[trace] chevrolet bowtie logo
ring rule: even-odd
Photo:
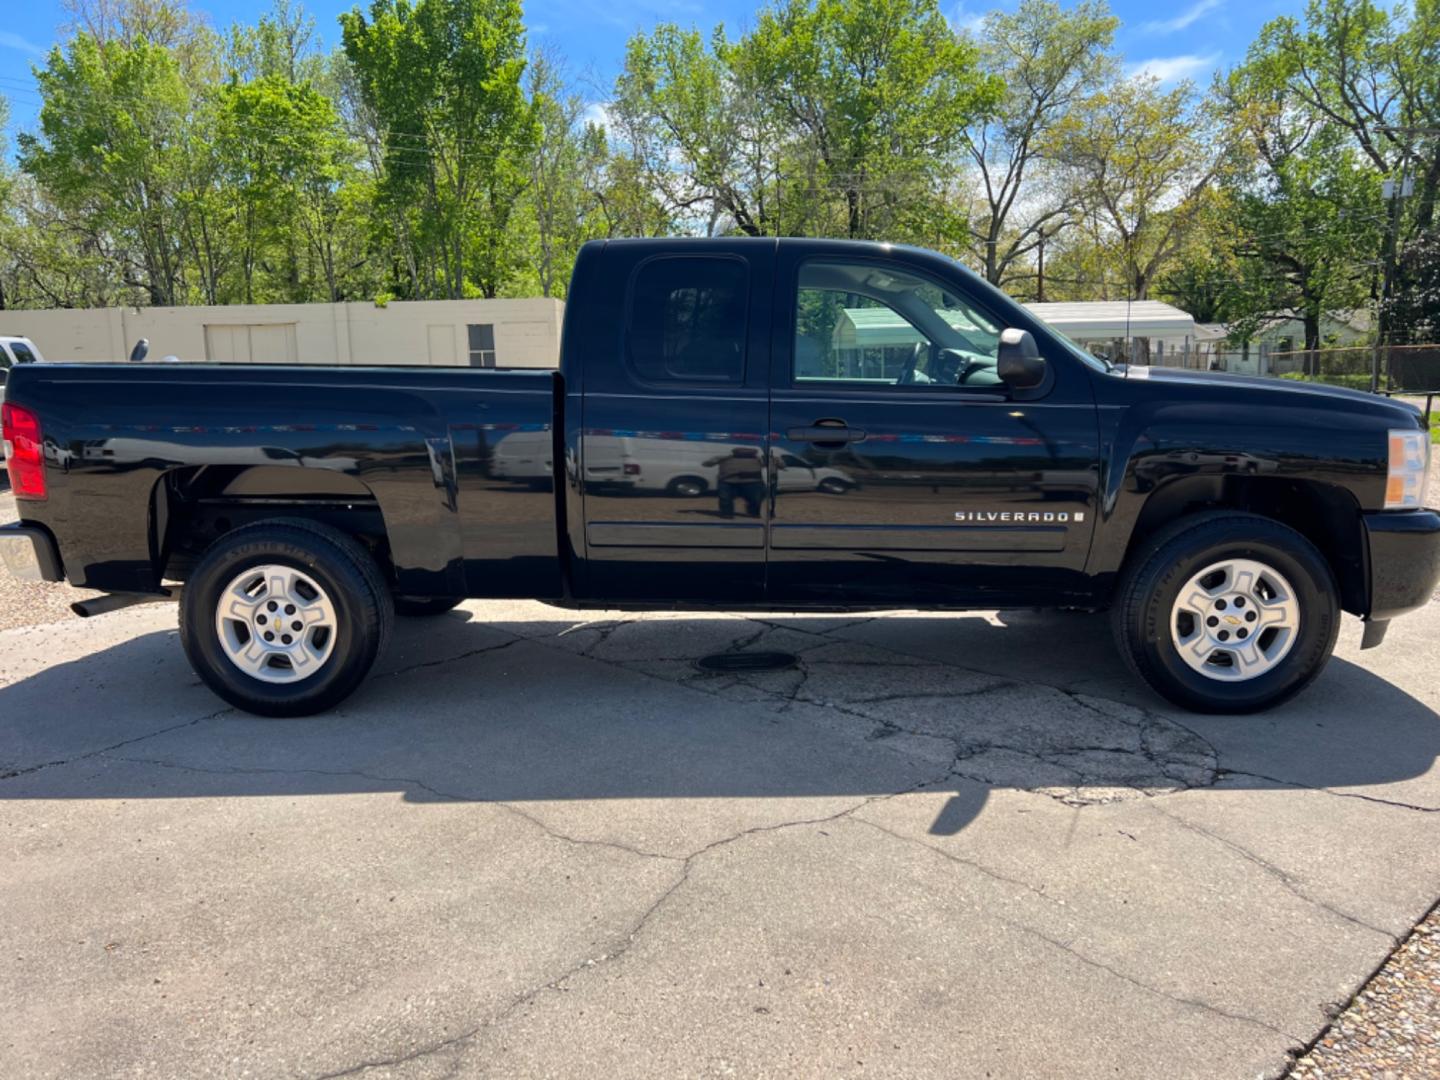
[[[1226,622],[1231,625],[1239,625],[1241,620],[1233,615],[1228,615],[1224,617]]]

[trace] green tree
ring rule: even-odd
[[[1392,222],[1387,222],[1380,250],[1380,292],[1393,277],[1399,290],[1407,286],[1396,253],[1413,238],[1426,235],[1435,227],[1436,203],[1440,193],[1440,5],[1434,0],[1416,0],[1413,9],[1381,7],[1370,0],[1310,0],[1303,21],[1286,15],[1265,25],[1252,51],[1252,57],[1264,58],[1296,106],[1296,123],[1322,122],[1342,131],[1379,176],[1398,179],[1407,174],[1414,178],[1413,196],[1402,201]],[[1383,304],[1378,331],[1384,341],[1390,336]]]
[[[1084,101],[1116,73],[1117,65],[1110,51],[1118,22],[1102,0],[1084,0],[1067,11],[1051,0],[1024,0],[1014,12],[991,11],[980,30],[980,65],[1005,87],[996,108],[965,130],[964,141],[970,162],[979,177],[983,207],[970,224],[971,245],[984,278],[998,285],[1031,275],[1026,259],[1068,224],[1074,209],[1064,187],[1043,176],[1037,184],[1036,172],[1050,166],[1051,133],[1059,122],[1084,105]]]
[[[1393,332],[1393,340],[1399,344],[1426,344],[1440,342],[1440,235],[1433,231],[1416,237],[1401,254],[1406,286],[1388,300],[1386,313]]]
[[[999,85],[979,71],[975,46],[956,34],[932,0],[880,0],[862,5],[833,0],[793,0],[761,11],[753,31],[732,42],[718,26],[707,42],[699,33],[665,25],[631,40],[612,106],[622,139],[676,214],[709,232],[728,227],[753,236],[799,233],[897,239],[923,232],[953,170],[964,127],[998,98]]]
[[[659,194],[669,211],[703,225],[704,231],[712,231],[722,215],[748,235],[761,235],[775,231],[773,207],[767,206],[767,186],[774,180],[776,151],[762,152],[758,163],[753,145],[748,156],[742,152],[741,140],[760,141],[765,135],[758,130],[748,132],[740,123],[741,114],[755,111],[745,103],[723,56],[726,50],[723,31],[718,29],[708,44],[699,32],[665,24],[630,39],[609,112],[613,125],[624,141],[629,167]]]
[[[340,130],[339,119],[330,101],[308,84],[291,83],[282,75],[267,75],[246,83],[229,84],[219,93],[216,140],[224,173],[223,182],[235,208],[237,259],[244,302],[256,302],[256,275],[270,268],[271,286],[260,299],[305,300],[315,298],[335,299],[339,293],[335,238],[340,222],[339,186],[350,163],[350,149]]]
[[[535,230],[535,256],[531,261],[541,296],[563,296],[580,246],[586,241],[606,234],[598,214],[599,192],[607,152],[603,134],[585,121],[586,103],[565,85],[563,64],[553,52],[539,51],[532,56],[526,76],[528,94],[538,120],[539,133],[530,162],[529,207]]]
[[[39,134],[23,133],[19,138],[21,168],[35,178],[55,205],[99,243],[102,236],[115,235],[126,280],[144,289],[153,304],[172,304],[186,301],[182,206],[178,197],[184,165],[183,126],[190,107],[190,95],[174,55],[165,48],[144,42],[101,41],[81,32],[64,47],[53,49],[37,79],[42,97]]]
[[[380,196],[392,212],[397,241],[404,245],[410,296],[496,296],[517,256],[506,240],[513,210],[528,181],[528,160],[539,131],[535,111],[520,86],[525,64],[523,28],[518,0],[374,0],[368,18],[357,9],[341,16],[345,53],[355,73],[358,92],[372,124],[376,156],[381,167]]]
[[[843,235],[854,238],[893,237],[913,230],[960,145],[965,127],[994,103],[1000,92],[999,82],[980,73],[976,47],[954,31],[933,0],[872,0],[864,5],[832,0],[792,0],[784,6],[761,11],[755,30],[740,41],[731,67],[747,66],[747,86],[765,89],[768,105],[794,126],[806,183],[814,175],[821,191],[843,201]]]
[[[1191,88],[1183,85],[1165,93],[1155,80],[1141,76],[1116,83],[1056,124],[1051,152],[1064,161],[1092,238],[1114,250],[1129,299],[1144,299],[1171,259],[1177,254],[1207,200],[1207,190],[1220,166],[1214,143],[1204,134]]]
[[[1377,249],[1380,237],[1379,177],[1342,126],[1298,100],[1285,75],[1289,60],[1260,47],[1221,83],[1222,104],[1237,154],[1234,251],[1240,259],[1241,281],[1231,303],[1236,317],[1252,327],[1277,314],[1296,314],[1303,320],[1305,349],[1319,348],[1323,312],[1364,303],[1369,275],[1367,255]]]

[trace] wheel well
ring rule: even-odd
[[[205,550],[220,537],[238,527],[274,517],[302,518],[329,526],[352,537],[365,546],[392,584],[394,575],[384,520],[374,494],[355,477],[322,469],[267,466],[195,466],[171,470],[155,485],[151,517],[151,555],[163,579],[183,581]]]
[[[1220,508],[1241,510],[1284,523],[1306,537],[1323,554],[1339,585],[1341,608],[1352,613],[1363,612],[1367,607],[1368,572],[1361,514],[1353,496],[1342,488],[1326,483],[1285,478],[1229,475],[1188,477],[1162,486],[1147,499],[1130,540],[1126,555],[1137,550],[1148,538],[1178,518],[1201,511]]]

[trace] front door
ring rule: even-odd
[[[777,328],[772,369],[771,461],[775,463],[768,600],[805,606],[980,606],[1054,597],[1079,586],[1093,528],[1099,457],[1095,408],[1088,378],[1073,355],[1046,355],[1052,379],[1039,393],[1011,394],[997,376],[996,357],[1004,319],[972,298],[962,276],[946,277],[902,259],[806,257],[803,244],[783,250],[777,272]]]

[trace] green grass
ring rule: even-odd
[[[1369,373],[1359,374],[1324,374],[1310,377],[1296,371],[1279,376],[1284,380],[1314,382],[1368,392],[1371,386],[1371,377]]]

